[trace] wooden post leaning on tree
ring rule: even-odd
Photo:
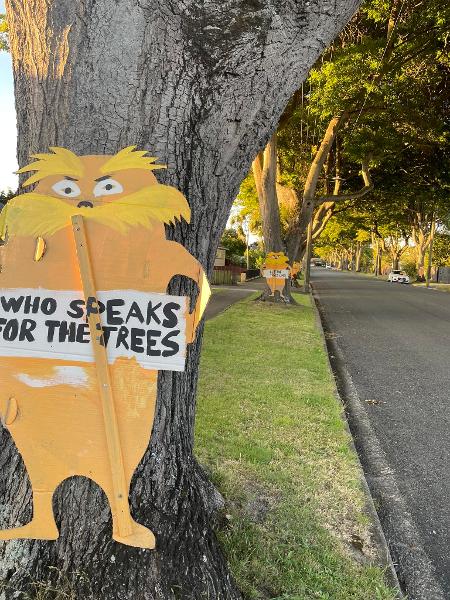
[[[107,351],[104,340],[95,283],[90,260],[87,236],[82,215],[73,215],[72,220],[72,226],[82,286],[87,309],[87,317],[97,373],[99,392],[102,406],[105,434],[111,471],[111,475],[119,532],[121,536],[126,537],[132,533],[132,526],[129,512],[128,497],[123,458],[113,392],[109,370]]]

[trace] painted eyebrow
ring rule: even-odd
[[[108,175],[104,175],[106,176],[103,176],[94,180],[94,181],[99,182],[110,178],[112,176]]]
[[[65,176],[64,175],[65,179],[72,181],[77,181],[79,180],[69,176]]]

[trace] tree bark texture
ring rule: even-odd
[[[149,150],[169,167],[158,180],[175,186],[186,195],[192,210],[192,222],[168,230],[168,236],[182,242],[210,273],[233,199],[254,157],[266,145],[286,104],[324,48],[343,27],[357,7],[358,0],[281,0],[275,4],[258,0],[232,0],[228,2],[189,0],[7,0],[19,134],[18,161],[21,166],[28,162],[30,153],[47,151],[50,145],[64,146],[79,154],[112,153],[132,143]],[[201,328],[195,343],[189,348],[185,373],[161,372],[155,423],[149,447],[134,477],[130,493],[133,516],[156,533],[157,549],[153,552],[112,543],[110,513],[103,492],[89,480],[74,478],[63,483],[55,494],[54,507],[61,534],[58,542],[14,541],[0,544],[0,576],[6,600],[33,592],[32,582],[68,588],[75,598],[110,600],[232,599],[241,597],[229,574],[210,523],[220,500],[193,456],[193,437],[198,364],[202,337]],[[31,514],[31,491],[24,467],[8,433],[0,432],[0,526],[4,528],[29,521]],[[189,284],[182,278],[172,286],[175,293],[190,293]]]
[[[276,133],[273,133],[263,152],[258,154],[252,164],[252,169],[258,196],[265,253],[274,252],[285,252],[284,244],[282,239],[278,192],[281,187],[277,183],[278,170]],[[268,284],[260,299],[265,301],[293,303],[290,280],[287,279],[282,296],[277,290],[273,296]]]
[[[347,117],[347,113],[343,113],[332,118],[329,123],[321,143],[311,164],[305,184],[303,193],[302,202],[299,212],[296,224],[292,229],[288,251],[290,255],[298,257],[299,250],[304,236],[307,230],[308,225],[311,220],[316,203],[315,199],[318,180],[333,144],[338,130]]]
[[[284,251],[284,246],[282,240],[281,231],[280,214],[278,202],[276,181],[277,177],[277,151],[276,134],[273,134],[266,146],[263,153],[258,154],[253,163],[253,172],[258,195],[260,211],[265,253],[272,252]]]
[[[356,272],[360,272],[361,268],[361,259],[362,255],[363,247],[362,243],[359,241],[356,242],[355,261],[355,270]]]

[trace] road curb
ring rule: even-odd
[[[382,551],[380,555],[386,569],[387,578],[390,585],[397,589],[399,598],[404,598],[403,593],[407,594],[408,600],[445,600],[445,596],[433,573],[433,567],[421,545],[420,538],[404,501],[399,492],[393,473],[386,460],[384,453],[372,428],[351,377],[345,366],[345,360],[335,339],[329,333],[324,313],[313,286],[311,286],[313,305],[331,370],[334,376],[335,386],[335,393],[344,406],[347,427],[352,437],[355,451],[359,459],[363,487],[366,494],[368,511],[373,520],[375,539]]]

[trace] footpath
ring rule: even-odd
[[[207,306],[205,313],[205,319],[207,320],[216,316],[228,308],[234,303],[244,299],[253,293],[258,292],[262,292],[265,286],[265,282],[263,278],[259,278],[250,281],[231,286],[213,286],[212,289],[213,293]]]

